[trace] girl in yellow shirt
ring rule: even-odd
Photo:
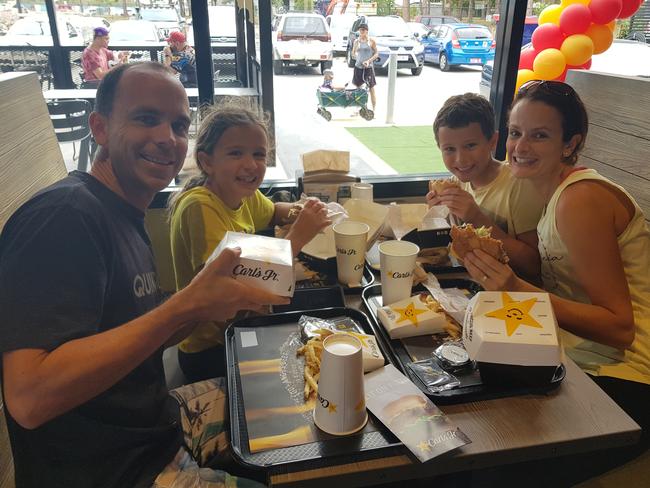
[[[171,250],[177,290],[184,288],[200,270],[227,231],[252,233],[276,224],[289,222],[290,203],[273,203],[258,190],[264,178],[270,138],[266,121],[250,109],[234,106],[225,106],[213,110],[204,117],[196,138],[195,158],[201,173],[187,182],[183,190],[171,200]],[[189,382],[225,375],[223,335],[227,323],[199,323],[189,336],[179,344],[179,364]],[[330,224],[324,203],[309,199],[285,238],[290,240],[295,255],[323,228]]]
[[[604,389],[643,429],[641,448],[648,445],[650,421],[650,232],[640,207],[624,189],[590,169],[574,167],[579,153],[584,145],[588,127],[587,113],[578,95],[568,84],[552,81],[532,81],[522,86],[513,103],[509,119],[507,149],[514,177],[531,180],[547,205],[537,228],[544,290],[548,291],[560,326],[563,345],[568,355]],[[464,260],[470,274],[489,290],[540,291],[515,275],[509,268],[479,250]]]

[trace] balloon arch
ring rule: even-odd
[[[523,49],[521,53],[516,85],[516,89],[528,81],[537,79],[564,81],[568,69],[590,69],[592,55],[601,53],[607,50],[613,42],[616,20],[631,17],[641,6],[644,0],[562,0],[560,4],[550,5],[541,12],[538,19],[538,26],[532,34],[532,46]]]

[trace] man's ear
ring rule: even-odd
[[[108,118],[97,112],[93,111],[89,117],[89,123],[92,134],[97,144],[103,147],[106,147],[108,142]]]

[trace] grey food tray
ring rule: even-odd
[[[265,360],[278,352],[273,341],[277,344],[288,338],[287,329],[297,330],[299,316],[308,315],[323,318],[350,317],[360,325],[363,332],[371,334],[373,329],[367,316],[358,310],[337,307],[324,309],[284,313],[243,319],[233,323],[226,331],[226,357],[228,368],[227,380],[228,384],[231,439],[234,455],[238,462],[252,468],[269,468],[291,463],[302,463],[306,467],[316,467],[336,462],[337,458],[354,456],[354,459],[361,460],[386,455],[387,449],[391,449],[396,453],[405,453],[403,445],[370,414],[368,427],[353,436],[337,437],[320,432],[319,440],[296,446],[276,448],[251,453],[249,446],[249,429],[247,424],[242,379],[239,366],[240,362],[253,359]],[[242,348],[241,341],[236,338],[239,333],[255,331],[261,339],[259,346]],[[289,395],[282,388],[271,387],[274,395]],[[265,384],[277,380],[269,374],[265,380]],[[271,343],[265,348],[263,342],[266,338]],[[269,404],[277,403],[277,399],[269,398]],[[298,424],[304,420],[297,419]],[[386,350],[381,352],[386,356]]]
[[[566,372],[564,365],[559,366],[553,379],[547,384],[539,386],[487,385],[482,383],[478,369],[469,370],[453,373],[462,383],[458,386],[452,389],[434,393],[430,392],[419,378],[408,366],[413,360],[408,348],[411,347],[411,353],[415,350],[413,344],[417,338],[403,339],[391,339],[377,317],[377,310],[381,305],[381,285],[375,285],[364,289],[362,296],[363,301],[370,316],[373,329],[378,341],[382,343],[383,349],[389,351],[390,361],[412,380],[436,404],[448,404],[461,403],[534,393],[543,393],[557,388],[565,376]],[[442,288],[457,288],[467,290],[471,296],[482,290],[480,286],[471,280],[463,279],[439,279]],[[431,336],[430,347],[419,347],[428,358],[435,348],[444,341],[435,336]],[[419,285],[413,288],[413,293],[428,292],[423,286]]]
[[[302,253],[297,257],[310,269],[319,273],[321,279],[315,280],[303,280],[296,282],[296,289],[323,287],[341,286],[345,295],[360,295],[364,288],[375,283],[375,276],[366,263],[364,269],[360,287],[350,287],[338,283],[337,272],[336,259],[332,258],[325,260],[317,259]]]

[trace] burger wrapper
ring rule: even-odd
[[[231,273],[233,278],[246,283],[251,286],[265,290],[277,295],[289,297],[294,295],[295,282],[291,244],[289,240],[228,231],[208,260],[208,263],[217,258],[225,248],[241,248],[240,258],[233,268]]]
[[[377,314],[380,321],[392,339],[397,339],[439,333],[445,330],[446,319],[445,314],[433,311],[421,300],[420,295],[415,295],[408,298],[378,309]]]
[[[471,443],[470,439],[456,426],[405,376],[389,363],[388,365],[364,376],[364,384],[367,407],[422,463],[462,446]]]

